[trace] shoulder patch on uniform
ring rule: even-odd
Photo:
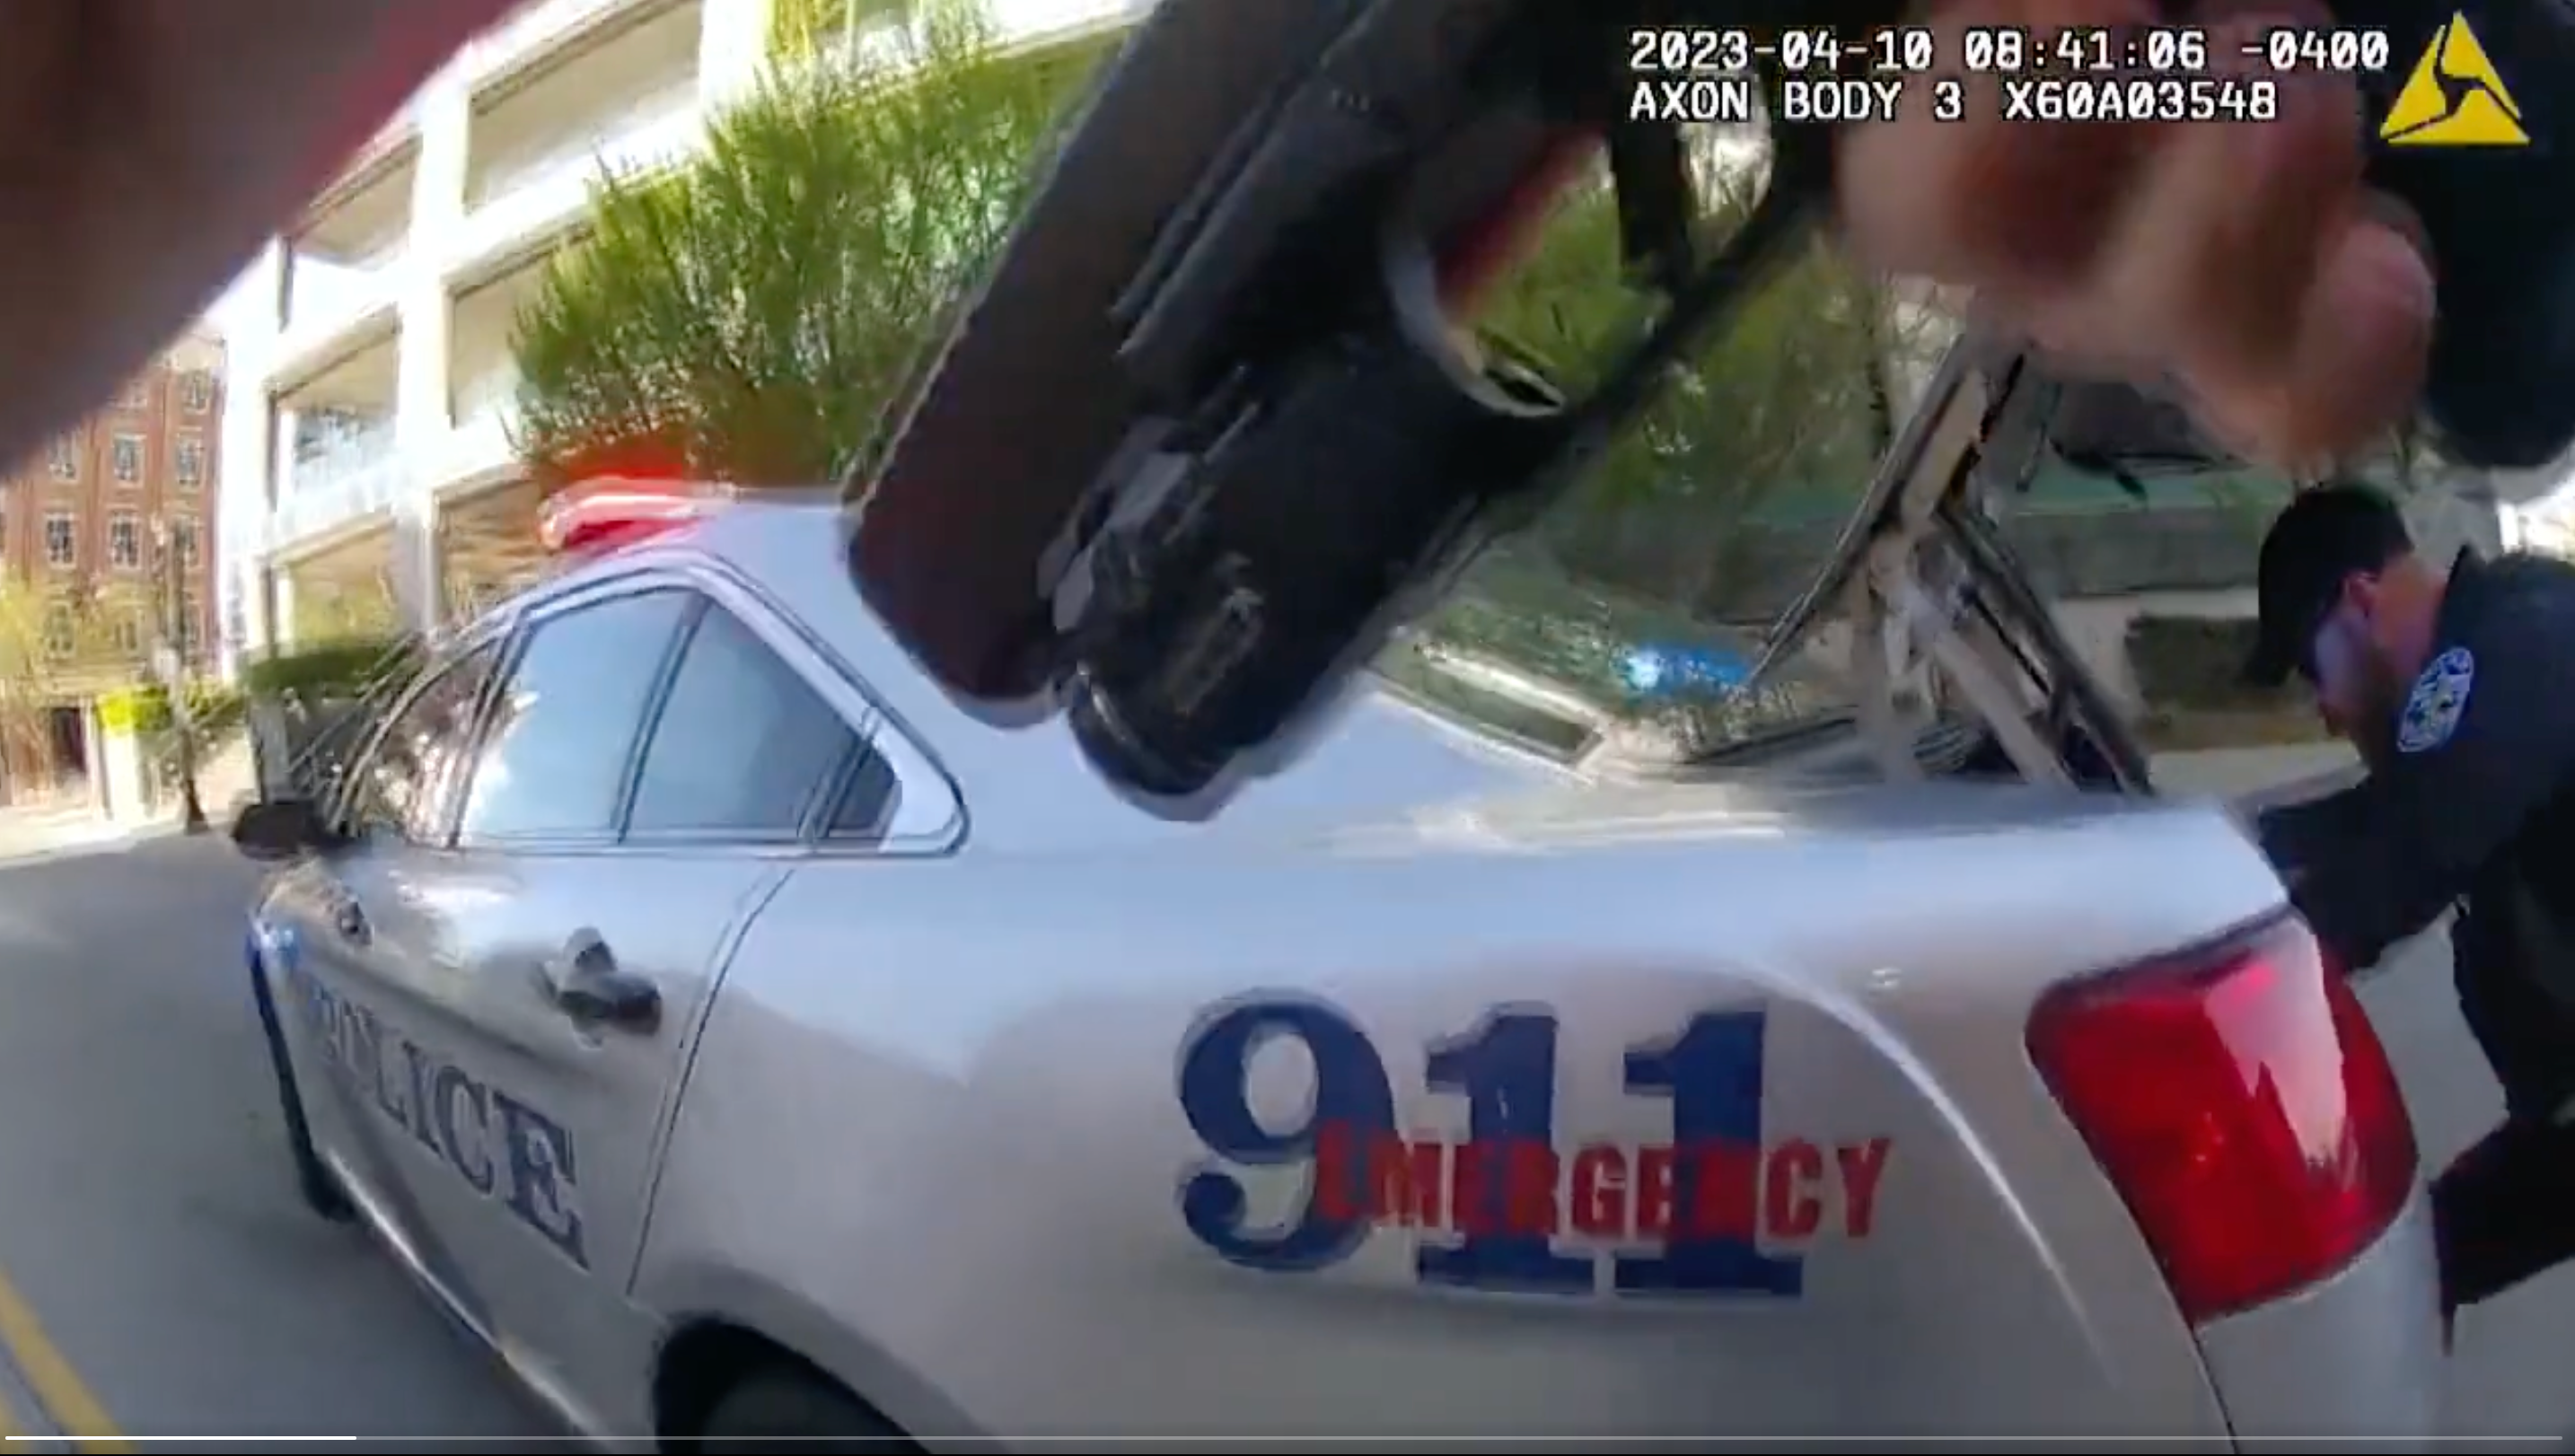
[[[2472,651],[2456,646],[2440,653],[2415,681],[2401,715],[2396,742],[2400,752],[2415,753],[2438,747],[2451,738],[2469,701],[2476,666]]]

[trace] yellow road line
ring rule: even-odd
[[[33,1309],[4,1275],[0,1273],[0,1344],[48,1418],[82,1452],[105,1456],[121,1456],[134,1450],[97,1398],[45,1332]],[[0,1408],[0,1418],[14,1434],[21,1424]]]

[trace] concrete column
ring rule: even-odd
[[[451,422],[450,302],[445,276],[462,223],[468,137],[469,98],[460,80],[442,75],[417,100],[421,142],[414,183],[412,243],[399,286],[398,374],[395,427],[397,445],[417,469],[429,453],[444,449]]]
[[[123,744],[117,744],[103,731],[94,703],[84,703],[79,710],[91,807],[110,816],[126,811],[139,818],[144,799],[139,781],[142,763],[129,734]],[[111,790],[111,776],[123,777],[129,787],[126,795],[119,795]],[[113,747],[122,747],[121,762],[111,761]],[[122,801],[131,797],[133,804]]]
[[[755,86],[763,70],[767,55],[767,36],[773,0],[704,0],[700,64],[700,91],[704,104],[713,110],[743,96]]]
[[[225,340],[224,397],[214,456],[216,582],[218,593],[231,601],[255,593],[262,562],[266,525],[280,481],[274,414],[267,382],[276,338],[276,316],[272,304],[286,277],[285,247],[273,239],[252,265],[237,295],[250,301],[248,325]],[[235,667],[228,653],[225,670]]]
[[[443,587],[437,531],[437,505],[425,490],[406,492],[393,511],[393,587],[404,630],[418,632],[435,629],[443,615]]]
[[[412,245],[400,285],[395,444],[407,475],[393,511],[393,586],[405,627],[425,631],[441,616],[434,504],[427,493],[452,447],[452,304],[445,275],[463,224],[470,145],[470,93],[461,75],[451,71],[433,79],[414,103],[421,138],[412,199]]]
[[[287,646],[297,642],[294,618],[295,597],[293,580],[286,572],[270,569],[263,574],[267,611],[268,642],[273,646]]]
[[[451,67],[429,81],[413,103],[420,139],[413,187],[411,233],[416,241],[451,239],[464,218],[470,147],[471,93],[461,68]]]

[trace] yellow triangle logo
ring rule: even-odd
[[[2514,147],[2528,145],[2519,108],[2462,14],[2443,24],[2410,74],[2380,130],[2381,139],[2393,146]]]

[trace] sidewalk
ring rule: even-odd
[[[104,848],[174,829],[175,821],[118,822],[89,807],[34,806],[25,808],[0,807],[0,864],[84,850]]]
[[[2165,792],[2185,794],[2258,795],[2261,790],[2285,788],[2291,785],[2323,787],[2328,778],[2355,770],[2357,764],[2350,749],[2338,742],[2244,748],[2192,750],[2154,754],[2151,766],[2157,787]]]

